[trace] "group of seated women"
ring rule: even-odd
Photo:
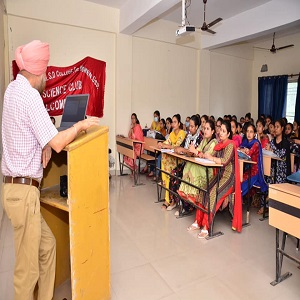
[[[290,152],[292,148],[299,152],[295,146],[299,145],[299,123],[295,121],[294,124],[287,123],[284,119],[277,120],[273,123],[271,117],[260,116],[255,125],[248,113],[239,123],[236,118],[228,115],[216,120],[212,117],[195,115],[186,118],[185,124],[181,122],[181,117],[178,113],[171,118],[167,118],[167,122],[160,118],[160,113],[155,111],[151,129],[165,133],[166,140],[158,143],[157,148],[162,149],[174,149],[174,153],[183,154],[192,157],[204,158],[222,166],[217,174],[213,168],[209,168],[207,181],[206,168],[202,165],[178,159],[166,153],[161,153],[161,177],[162,183],[166,189],[165,198],[162,209],[168,211],[173,210],[181,200],[184,210],[190,212],[196,207],[196,220],[187,230],[200,230],[198,238],[205,238],[208,234],[209,226],[217,211],[228,206],[233,217],[232,228],[240,233],[242,225],[242,197],[248,193],[253,196],[254,187],[260,187],[261,192],[268,194],[268,183],[282,183],[287,181],[287,176],[291,174]],[[239,177],[238,150],[246,154],[257,164],[252,165],[251,172],[245,171],[241,181]],[[271,171],[271,177],[264,176],[263,165],[263,157],[262,148],[274,152],[281,160],[272,160]],[[139,123],[136,114],[132,114],[132,125],[129,133],[129,137],[143,139]],[[258,212],[262,213],[263,202]],[[208,187],[209,193],[204,192]],[[234,197],[230,196],[234,193]]]

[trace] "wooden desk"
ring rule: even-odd
[[[108,127],[95,126],[81,134],[59,154],[53,152],[52,158],[44,172],[41,194],[41,213],[55,236],[57,249],[55,288],[71,278],[72,300],[99,299],[110,299],[110,257],[108,199]],[[68,175],[68,200],[60,196],[60,175]]]
[[[282,161],[282,159],[278,157],[266,155],[263,155],[263,163],[264,171],[264,175],[269,176],[271,176],[271,168],[272,160]]]
[[[220,169],[223,165],[214,163],[207,160],[207,162],[203,161],[199,161],[194,157],[190,157],[186,155],[169,152],[163,152],[165,154],[175,157],[177,161],[178,166],[178,159],[193,163],[206,168],[206,178],[207,186],[206,190],[203,189],[188,182],[165,171],[156,167],[156,169],[172,177],[176,178],[185,183],[197,189],[205,192],[209,194],[209,183],[208,168],[216,168]],[[208,214],[209,234],[205,239],[210,239],[224,234],[221,232],[213,233],[213,220],[211,220],[210,209],[210,200],[208,196],[208,209],[203,211],[203,208],[196,205],[196,204],[189,202],[187,203],[191,204],[205,213]],[[157,179],[157,188],[158,202],[163,201],[159,198],[161,198],[161,190],[163,189],[167,190],[172,193],[175,193],[164,186],[158,183],[158,176]],[[155,157],[157,160],[157,153],[162,151],[160,149],[153,147],[155,151]],[[182,199],[183,202],[187,200],[182,198],[176,193],[177,196]],[[219,170],[218,172],[218,180],[219,178]],[[219,185],[219,179],[217,183]],[[160,187],[160,192],[159,190]],[[217,193],[216,196],[217,198]],[[216,206],[216,201],[215,204]]]
[[[126,175],[128,175],[123,173],[123,168],[124,166],[128,168],[133,172],[134,186],[141,185],[139,181],[140,159],[138,169],[135,168],[136,157],[134,148],[137,143],[141,146],[140,149],[139,158],[141,158],[142,152],[142,146],[144,143],[143,141],[135,140],[122,136],[116,136],[117,151],[119,154],[119,158],[120,174],[121,176]],[[126,156],[132,159],[133,159],[133,168],[132,168],[124,163],[124,156]],[[122,155],[122,162],[121,159],[121,153]]]
[[[283,275],[281,275],[282,264],[284,256],[300,264],[300,260],[290,255],[284,251],[285,247],[286,237],[288,233],[300,239],[300,186],[295,185],[286,183],[281,184],[271,184],[269,187],[269,224],[276,228],[276,279],[270,284],[274,286],[283,281],[292,275],[292,273],[288,272]],[[279,230],[283,231],[282,243],[281,247],[279,247]]]

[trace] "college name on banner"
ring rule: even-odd
[[[106,62],[89,57],[87,57],[71,66],[65,67],[48,66],[46,73],[47,79],[46,88],[42,95],[45,107],[47,110],[50,116],[55,116],[62,115],[66,98],[67,95],[82,94],[90,94],[86,115],[90,116],[103,117],[104,103],[104,97],[106,73]],[[13,61],[13,73],[15,79],[19,70],[15,61]]]

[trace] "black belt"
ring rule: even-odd
[[[17,184],[21,184],[30,185],[34,186],[38,188],[40,187],[40,185],[39,181],[36,180],[31,178],[25,177],[19,177],[3,176],[3,181],[4,183]]]

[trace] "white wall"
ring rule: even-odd
[[[200,102],[205,104],[203,108],[204,112],[208,114],[213,115],[217,118],[226,114],[235,114],[237,117],[244,116],[251,108],[252,79],[251,78],[253,58],[253,51],[249,49],[249,45],[235,45],[237,46],[224,47],[210,51],[205,50],[201,50],[200,68],[201,84],[200,95],[201,93],[202,98]],[[209,109],[205,109],[207,105]]]
[[[255,114],[256,117],[258,113],[258,77],[266,76],[288,74],[286,75],[295,74],[299,74],[300,70],[300,33],[295,34],[291,34],[281,38],[275,39],[275,46],[279,47],[290,44],[294,44],[294,47],[278,51],[276,55],[264,50],[254,49],[254,58],[252,74],[252,94],[251,109]],[[272,44],[272,38],[269,41],[255,45],[258,47],[270,48]],[[268,64],[268,72],[260,72],[262,64]]]
[[[159,110],[162,118],[171,117],[175,114],[180,113],[182,118],[197,113],[196,109],[197,91],[197,49],[174,45],[174,44],[134,37],[133,40],[133,61],[132,84],[132,111],[136,112],[143,128],[146,124],[150,126],[153,119],[153,111]],[[127,119],[130,120],[130,115]]]

